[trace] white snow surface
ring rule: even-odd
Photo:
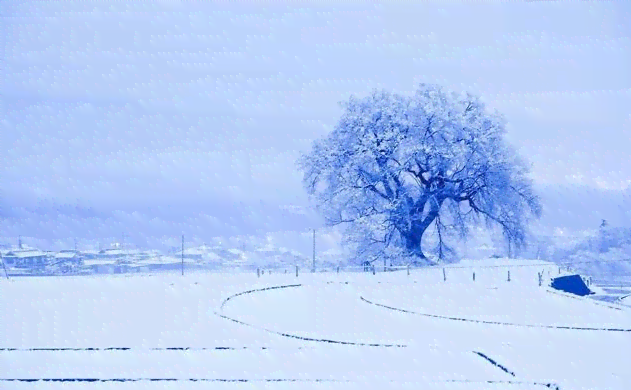
[[[538,284],[537,272],[558,274],[558,268],[544,263],[500,264],[496,260],[457,267],[413,270],[382,273],[312,273],[234,274],[195,273],[183,276],[176,274],[14,278],[0,281],[0,379],[136,379],[128,382],[48,382],[0,381],[1,389],[187,389],[191,388],[252,389],[544,389],[547,383],[558,385],[560,389],[628,389],[631,382],[631,332],[557,328],[631,329],[631,309],[558,293]],[[40,350],[44,348],[73,348],[78,350]],[[178,379],[170,382],[148,381],[163,378]],[[215,382],[193,382],[188,379],[206,380]],[[191,348],[187,350],[169,350],[165,348]],[[104,350],[113,347],[127,350]]]

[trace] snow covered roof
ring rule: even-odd
[[[76,253],[72,252],[59,252],[61,253],[57,253],[53,256],[58,259],[67,258],[73,258],[77,256]]]
[[[215,247],[211,247],[204,244],[200,246],[187,248],[184,249],[184,255],[206,255],[212,251],[218,249]],[[182,254],[182,250],[180,249],[173,254],[174,256],[177,255],[181,256]]]
[[[122,254],[123,252],[122,250],[118,249],[107,249],[105,250],[101,250],[99,253],[99,254],[110,255]]]
[[[18,250],[14,251],[10,251],[3,256],[12,257],[23,258],[48,256],[48,254],[45,252],[37,250]]]
[[[116,260],[102,259],[88,259],[83,261],[85,266],[102,265],[112,265],[116,264]]]
[[[221,256],[220,256],[213,252],[209,252],[204,255],[205,258],[209,260],[220,260],[222,259]]]
[[[166,264],[181,263],[182,261],[181,257],[169,256],[162,256],[158,258],[157,262],[154,263],[156,264]],[[185,263],[189,263],[190,259],[185,258],[184,261]]]
[[[100,251],[99,254],[108,255],[118,255],[122,256],[129,255],[135,255],[140,253],[141,252],[137,250],[123,249],[107,249]]]

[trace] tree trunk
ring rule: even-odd
[[[402,235],[405,241],[406,249],[410,255],[417,256],[422,259],[427,259],[422,250],[422,238],[426,230],[437,217],[439,214],[440,207],[433,206],[427,216],[422,220],[418,220],[412,223],[412,227],[408,230],[402,233]]]
[[[422,250],[422,231],[420,234],[412,231],[405,235],[404,238],[407,252],[411,255],[414,255],[422,259],[427,259]]]
[[[426,259],[422,249],[422,238],[424,233],[435,218],[434,216],[428,224],[427,219],[421,223],[416,224],[407,232],[403,236],[405,243],[407,252],[412,256],[416,256],[422,259]]]

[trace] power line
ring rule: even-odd
[[[4,261],[4,259],[2,255],[2,253],[0,253],[0,260],[2,263],[6,278],[9,279],[9,278]]]

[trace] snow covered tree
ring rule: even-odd
[[[403,96],[381,90],[361,99],[354,96],[341,104],[345,111],[333,131],[326,138],[314,141],[311,152],[300,157],[298,164],[304,175],[303,184],[330,226],[344,224],[346,243],[352,245],[358,260],[385,258],[423,263],[427,261],[422,245],[423,237],[431,230],[436,238],[435,252],[441,260],[454,251],[447,241],[451,238],[467,239],[471,225],[485,221],[488,227],[500,226],[506,239],[518,247],[525,243],[527,223],[530,217],[539,217],[541,211],[540,200],[533,192],[526,165],[505,141],[505,120],[499,113],[488,113],[479,98],[467,93],[446,92],[440,86],[421,84],[413,96]]]

